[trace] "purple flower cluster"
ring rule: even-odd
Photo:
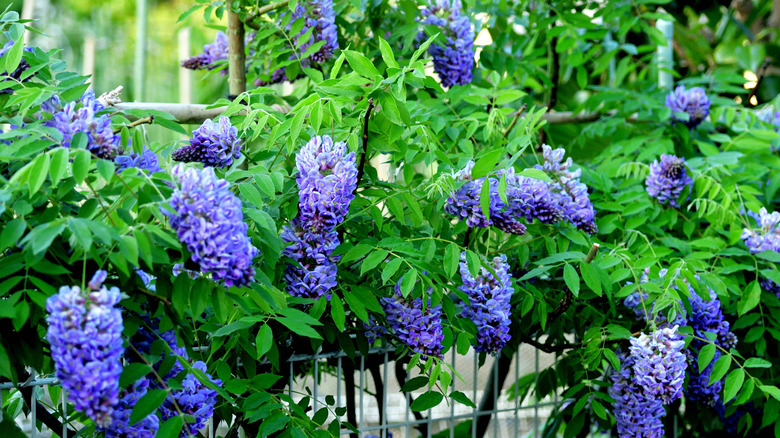
[[[298,48],[299,53],[304,53],[311,45],[324,40],[324,45],[310,56],[311,60],[317,63],[323,63],[331,59],[338,48],[338,37],[337,28],[335,24],[335,14],[332,0],[307,0],[298,3],[298,5],[293,13],[290,21],[291,23],[302,17],[304,18],[304,26],[295,38],[296,39],[312,29],[311,36],[308,41]]]
[[[296,165],[298,172],[296,179],[299,190],[299,216],[283,229],[281,237],[288,245],[283,253],[294,260],[298,264],[289,264],[285,274],[288,293],[294,296],[316,298],[324,295],[329,299],[331,289],[336,286],[337,265],[338,257],[331,255],[340,242],[335,227],[342,222],[347,214],[357,186],[357,170],[354,152],[347,152],[346,142],[333,142],[330,136],[314,136],[296,156]]]
[[[685,343],[677,332],[677,326],[660,328],[650,335],[642,334],[637,338],[631,338],[630,353],[635,359],[633,367],[635,380],[644,390],[644,395],[659,399],[662,404],[668,404],[682,396],[683,383],[687,366],[686,357],[682,350]]]
[[[694,128],[702,122],[709,114],[710,102],[703,88],[698,87],[694,87],[688,90],[682,84],[666,96],[665,105],[672,110],[672,120],[681,122],[690,128]],[[682,120],[676,117],[674,113],[688,113],[688,120]]]
[[[101,428],[111,425],[114,408],[119,401],[119,378],[122,371],[121,358],[123,354],[122,337],[123,324],[121,313],[115,306],[121,300],[120,291],[115,287],[107,288],[101,284],[105,277],[105,271],[98,271],[90,284],[91,290],[83,291],[78,287],[61,286],[59,293],[48,298],[46,307],[49,314],[47,335],[57,375],[76,409],[83,412]]]
[[[571,156],[564,161],[565,150],[562,148],[554,149],[547,145],[542,145],[544,165],[535,165],[534,167],[545,171],[553,181],[549,186],[550,191],[560,207],[562,217],[580,229],[590,234],[594,234],[598,231],[595,222],[595,210],[589,198],[587,186],[580,181],[581,169],[571,170],[572,161]]]
[[[510,339],[509,328],[511,321],[511,299],[513,292],[512,281],[505,255],[493,258],[492,266],[495,276],[483,266],[479,274],[475,277],[469,272],[465,252],[461,254],[459,268],[463,284],[457,288],[469,297],[469,303],[465,303],[460,315],[474,322],[478,328],[475,350],[479,352],[487,352],[494,355],[503,348]]]
[[[661,154],[660,161],[656,160],[650,166],[650,171],[646,181],[646,190],[649,196],[655,199],[663,205],[667,204],[676,209],[680,206],[678,200],[686,187],[691,190],[693,185],[693,181],[686,171],[684,158],[679,158],[673,155],[665,154]]]
[[[151,385],[150,380],[145,377],[138,380],[125,391],[114,411],[113,420],[110,425],[105,431],[105,438],[154,438],[159,428],[159,419],[153,412],[135,424],[130,424],[130,417],[133,409],[137,403],[148,391]]]
[[[771,125],[776,131],[780,130],[780,111],[776,111],[772,108],[759,114],[759,119],[763,122]]]
[[[241,142],[238,138],[238,129],[232,125],[228,117],[222,116],[217,124],[208,118],[198,129],[193,131],[189,144],[174,150],[171,156],[173,160],[184,162],[200,162],[213,167],[228,167],[233,163],[233,159],[241,157]]]
[[[395,293],[391,298],[383,297],[381,300],[383,308],[387,316],[387,320],[394,335],[408,347],[415,352],[422,354],[424,358],[431,357],[442,358],[443,329],[441,318],[442,311],[440,305],[431,306],[430,298],[424,307],[422,298],[411,300],[404,298],[401,289],[401,280],[395,286]]]
[[[749,211],[748,215],[752,217],[756,220],[758,228],[745,228],[741,236],[749,250],[753,254],[765,251],[771,251],[780,252],[780,212],[773,212],[770,214],[766,209],[762,207],[757,215]]]
[[[469,227],[475,227],[484,228],[495,224],[497,218],[499,222],[506,223],[513,219],[507,215],[500,215],[505,206],[498,193],[498,180],[494,178],[483,177],[475,180],[470,176],[474,165],[474,161],[469,161],[463,170],[458,172],[458,178],[466,181],[459,189],[452,193],[446,200],[445,211],[456,216],[460,219],[465,221]],[[489,185],[489,218],[485,215],[480,205],[480,197],[485,180]],[[523,233],[525,232],[525,227],[522,227]]]
[[[421,8],[421,23],[439,27],[445,40],[443,43],[434,42],[427,48],[433,58],[434,70],[440,75],[442,86],[449,87],[456,85],[464,85],[470,83],[472,79],[472,70],[474,66],[474,59],[473,44],[475,36],[468,16],[461,14],[462,5],[460,0],[434,0],[431,6]]]
[[[251,260],[259,253],[247,235],[247,225],[243,220],[242,203],[229,189],[229,182],[216,177],[213,168],[207,167],[201,170],[179,164],[172,170],[178,184],[171,197],[170,204],[174,211],[163,210],[170,219],[171,225],[176,232],[179,239],[192,254],[192,260],[200,265],[202,272],[212,274],[215,281],[223,280],[226,286],[241,286],[252,282],[256,273]]]
[[[118,173],[128,168],[137,168],[139,172],[145,172],[150,175],[157,172],[161,172],[164,170],[160,167],[157,154],[145,146],[144,145],[141,155],[134,151],[132,151],[128,154],[119,155],[115,157],[114,161],[116,164],[116,172]]]
[[[162,404],[159,409],[163,421],[178,415],[177,406],[182,413],[193,417],[193,422],[186,423],[180,435],[181,438],[197,435],[198,431],[204,428],[207,421],[212,417],[217,395],[216,391],[203,384],[193,373],[188,373],[181,383],[181,389],[172,390],[171,394]],[[197,361],[192,364],[192,368],[200,371],[205,374],[207,370],[206,364],[201,361]],[[207,378],[215,385],[221,386],[221,381],[206,374]]]
[[[25,82],[30,80],[31,76],[26,78],[22,81],[21,76],[30,66],[28,62],[22,58],[14,71],[10,73],[4,69],[0,71],[0,82],[7,80],[18,82],[18,81]],[[8,41],[0,50],[0,58],[2,58],[11,48],[14,44],[14,41]],[[10,88],[0,89],[0,94],[12,94],[13,90]],[[34,52],[33,48],[26,47],[22,50],[29,52]]]
[[[780,284],[777,283],[769,279],[760,279],[759,283],[762,289],[770,293],[774,293],[780,300]]]
[[[203,46],[203,53],[182,61],[180,65],[188,69],[197,70],[207,69],[211,70],[217,67],[219,61],[227,59],[228,55],[228,40],[225,32],[218,31],[214,42]],[[227,70],[223,70],[223,75]]]
[[[618,435],[622,438],[632,437],[641,438],[656,438],[664,436],[662,416],[665,416],[665,410],[660,399],[647,395],[642,387],[634,377],[634,368],[636,361],[636,357],[619,352],[619,357],[621,364],[620,370],[615,370],[611,377],[613,384],[609,389],[608,393],[615,401],[613,405],[613,411],[617,424]]]
[[[74,136],[80,132],[85,134],[87,139],[86,148],[97,157],[110,160],[114,159],[119,150],[120,137],[113,132],[110,117],[96,114],[105,108],[95,97],[92,91],[88,90],[83,97],[79,100],[63,105],[59,97],[55,96],[41,104],[41,116],[45,118],[44,125],[55,128],[61,132],[63,136],[61,143],[63,147],[70,147]],[[50,118],[43,115],[49,113]]]

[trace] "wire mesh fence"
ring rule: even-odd
[[[286,391],[296,402],[309,396],[312,413],[329,406],[328,421],[338,418],[351,423],[359,430],[358,435],[346,428],[341,430],[342,436],[391,438],[426,438],[539,437],[541,428],[559,400],[557,396],[538,401],[532,396],[514,396],[513,385],[524,377],[533,378],[553,363],[555,357],[523,344],[514,354],[505,380],[499,385],[498,373],[499,359],[488,357],[481,366],[474,352],[461,357],[453,351],[447,353],[445,360],[453,377],[450,388],[438,388],[448,394],[459,390],[475,403],[473,407],[451,400],[422,412],[414,412],[410,408],[414,400],[425,391],[427,386],[407,393],[400,391],[404,384],[417,375],[406,372],[403,361],[393,361],[393,349],[377,348],[370,350],[368,356],[357,356],[353,362],[341,351],[311,355],[294,355],[286,362],[289,369]],[[0,383],[0,423],[3,423],[3,411],[11,414],[19,427],[32,438],[69,437],[69,430],[81,430],[68,420],[66,391],[55,391],[57,400],[52,401],[52,392],[44,388],[59,386],[59,379],[49,376],[37,376],[33,370],[28,380],[15,384],[8,382]],[[223,436],[227,430],[226,422],[211,424],[201,433],[208,438]],[[41,419],[41,409],[63,424],[62,430],[51,430]],[[23,400],[20,392],[31,388],[29,400]],[[336,407],[347,408],[337,412]]]

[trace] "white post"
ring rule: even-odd
[[[191,95],[192,85],[192,71],[180,66],[179,71],[179,102],[183,104],[190,104],[192,99]],[[190,37],[191,31],[190,27],[184,27],[179,31],[177,36],[178,44],[178,58],[180,61],[190,57]]]
[[[133,93],[135,101],[144,101],[146,60],[146,44],[147,22],[147,0],[136,0],[136,38],[134,70],[134,76],[133,81],[134,85]]]
[[[671,90],[673,86],[673,77],[671,71],[665,71],[673,69],[673,39],[674,35],[673,28],[673,22],[659,19],[656,24],[657,29],[663,34],[667,42],[665,46],[658,46],[657,50],[658,64],[658,78],[659,88],[667,90]]]
[[[35,0],[25,0],[22,7],[22,11],[21,18],[25,20],[32,19],[34,18]],[[24,32],[23,42],[25,46],[28,46],[32,36],[32,32]]]
[[[87,35],[84,40],[83,47],[83,55],[82,74],[90,77],[89,81],[94,91],[95,56],[96,46],[96,41],[95,37],[91,35]]]

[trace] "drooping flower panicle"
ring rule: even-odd
[[[193,57],[182,61],[181,64],[184,68],[196,70],[206,69],[210,70],[216,68],[219,61],[227,59],[228,55],[228,39],[226,34],[222,31],[218,31],[214,42],[207,44],[203,46],[203,52]]]
[[[465,167],[458,174],[458,178],[466,181],[462,186],[448,197],[444,208],[446,212],[455,215],[471,227],[485,228],[494,224],[494,219],[506,206],[500,198],[498,191],[498,180],[494,178],[483,177],[473,180],[471,173],[474,165],[474,161],[469,161]],[[485,181],[489,184],[488,192],[489,196],[489,205],[488,209],[490,218],[485,215],[480,204],[480,197]],[[499,220],[505,221],[503,217]]]
[[[663,418],[666,412],[660,399],[645,394],[643,387],[637,382],[634,376],[634,367],[636,360],[635,356],[622,353],[618,353],[621,364],[620,370],[615,370],[611,377],[613,383],[608,392],[615,401],[613,405],[613,411],[617,424],[618,436],[622,438],[657,438],[664,436],[663,423]]]
[[[469,302],[464,304],[460,315],[474,322],[478,329],[475,348],[476,352],[486,352],[494,355],[503,348],[510,339],[509,329],[511,322],[511,299],[513,292],[512,281],[505,255],[493,258],[492,267],[496,275],[494,275],[484,267],[480,267],[480,272],[475,278],[469,271],[465,252],[461,254],[459,268],[463,284],[457,288],[468,296]]]
[[[468,16],[461,13],[462,5],[460,0],[433,0],[432,5],[421,8],[421,22],[425,25],[430,25],[439,27],[442,33],[441,37],[445,40],[433,42],[428,49],[433,59],[434,69],[439,76],[443,86],[464,85],[471,82],[474,63],[474,56],[473,45],[475,34]],[[423,37],[417,39],[422,41]]]
[[[662,154],[659,160],[654,161],[650,166],[650,171],[646,181],[646,190],[649,196],[657,200],[660,204],[678,208],[680,205],[679,199],[685,188],[692,189],[693,181],[687,172],[684,158],[680,158],[673,155],[666,154]]]
[[[145,377],[138,380],[125,391],[114,411],[113,420],[110,425],[105,431],[105,438],[154,438],[159,428],[159,419],[153,412],[138,422],[133,424],[130,423],[130,417],[133,409],[140,399],[147,393],[151,386],[151,381]]]
[[[677,326],[661,328],[650,335],[642,334],[637,338],[631,338],[630,354],[635,358],[633,368],[635,381],[644,389],[644,395],[659,399],[664,404],[669,404],[682,396],[683,390],[683,383],[687,366],[686,358],[682,351],[685,343],[681,336],[677,334]]]
[[[111,425],[114,409],[119,401],[119,378],[122,371],[121,358],[123,354],[122,337],[123,323],[120,310],[115,307],[121,299],[120,292],[116,287],[107,288],[100,284],[105,277],[104,271],[99,271],[91,283],[92,289],[83,291],[77,286],[62,286],[57,294],[48,298],[46,305],[48,316],[47,338],[51,347],[51,355],[55,365],[56,373],[75,408],[83,412],[101,428]]]
[[[682,122],[691,129],[699,125],[709,114],[710,101],[706,94],[705,90],[699,87],[693,87],[687,90],[684,85],[680,85],[666,96],[665,105],[672,110],[672,120]],[[688,120],[680,119],[674,113],[688,113]]]
[[[212,167],[229,167],[233,161],[241,156],[241,142],[238,138],[238,129],[232,125],[228,117],[221,116],[217,123],[208,118],[199,128],[193,131],[189,144],[174,150],[171,156],[173,160],[185,162],[200,162]]]
[[[140,154],[132,150],[130,153],[116,156],[114,160],[116,164],[116,172],[118,173],[128,168],[137,168],[139,172],[144,172],[151,175],[151,174],[164,171],[159,164],[159,162],[157,154],[144,145],[142,152]]]
[[[403,297],[401,289],[401,281],[399,280],[394,289],[394,294],[391,298],[383,297],[381,303],[386,314],[388,323],[393,334],[410,349],[427,357],[442,358],[442,343],[444,338],[441,318],[442,312],[440,305],[431,306],[430,299],[424,307],[422,297],[412,300]]]
[[[765,251],[771,251],[780,252],[780,212],[775,212],[769,213],[766,208],[762,207],[757,216],[755,213],[749,212],[748,216],[753,217],[757,223],[757,227],[745,228],[741,236],[749,250],[753,254],[759,253]]]
[[[171,224],[179,239],[192,254],[192,260],[199,264],[202,272],[212,274],[214,280],[222,280],[227,287],[245,285],[254,280],[255,270],[251,260],[259,253],[247,235],[247,225],[243,220],[242,203],[229,189],[229,182],[216,177],[213,168],[207,167],[201,170],[178,164],[172,170],[178,184],[171,197],[170,204],[174,211],[162,210],[169,216]]]
[[[115,158],[119,150],[120,137],[113,132],[110,118],[106,115],[98,115],[97,112],[103,110],[104,106],[96,99],[92,91],[88,90],[81,99],[63,105],[59,97],[55,95],[47,101],[41,104],[41,117],[45,113],[49,113],[51,118],[45,118],[44,125],[55,128],[62,133],[62,146],[69,148],[76,134],[82,133],[87,137],[86,149],[93,153],[96,157],[111,160]]]

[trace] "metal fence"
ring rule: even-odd
[[[527,345],[522,345],[514,355],[506,380],[499,389],[497,380],[492,380],[493,389],[489,388],[491,371],[497,372],[498,359],[488,357],[483,366],[478,367],[478,356],[472,353],[462,356],[456,355],[454,349],[444,357],[453,376],[452,382],[445,392],[462,391],[477,405],[473,408],[450,400],[424,412],[414,413],[409,408],[413,400],[428,388],[404,394],[400,389],[404,382],[413,377],[394,361],[392,349],[372,349],[367,357],[360,356],[353,362],[342,352],[292,356],[287,362],[290,376],[286,391],[296,402],[309,395],[314,413],[331,402],[334,406],[349,407],[351,411],[338,419],[351,422],[359,431],[359,437],[460,438],[478,438],[475,425],[482,416],[490,418],[484,437],[539,437],[541,429],[553,408],[559,401],[557,396],[544,400],[536,400],[531,396],[521,398],[509,396],[509,389],[522,377],[533,373],[538,376],[539,372],[553,363],[554,357]],[[69,423],[65,414],[67,398],[64,389],[55,404],[41,388],[60,384],[55,377],[37,376],[33,371],[29,380],[15,385],[11,383],[0,383],[0,406],[8,410],[12,402],[21,403],[19,391],[23,388],[33,387],[29,412],[18,416],[14,419],[30,437],[37,438],[56,436],[67,438]],[[52,431],[40,422],[38,410],[45,407],[64,424],[62,431]],[[226,430],[225,422],[221,424],[209,424],[203,434],[209,438],[222,436]],[[493,397],[492,409],[480,411],[479,405],[486,392]],[[303,366],[310,370],[304,374],[293,372]],[[337,415],[331,410],[328,421],[334,419]],[[347,435],[355,433],[343,428],[342,434]],[[0,409],[0,424],[4,414]]]

